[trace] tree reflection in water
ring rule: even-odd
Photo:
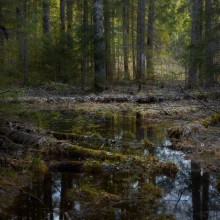
[[[125,176],[121,177],[112,175],[94,175],[71,173],[54,173],[39,177],[33,178],[28,188],[24,190],[31,194],[20,194],[16,199],[13,205],[7,211],[10,215],[19,219],[62,219],[66,218],[65,213],[73,212],[76,218],[84,218],[87,214],[80,201],[76,200],[70,202],[67,198],[67,190],[79,187],[82,183],[86,183],[110,193],[117,194],[122,193],[127,196],[136,196],[140,192],[140,185],[145,183],[150,182],[154,185],[156,184],[164,190],[161,203],[154,214],[167,213],[173,215],[176,219],[211,220],[218,220],[220,215],[220,194],[216,188],[216,176],[212,173],[205,172],[199,163],[185,159],[185,155],[183,153],[169,149],[165,147],[159,147],[155,148],[148,148],[147,151],[163,160],[169,160],[179,165],[180,171],[175,178],[161,176],[157,177],[153,176],[147,179],[143,177],[136,177],[134,173],[133,177]],[[147,122],[143,115],[139,114],[116,113],[117,114],[100,118],[94,118],[94,126],[103,137],[106,135],[109,138],[117,140],[134,142],[134,146],[142,141],[146,139],[160,143],[165,139],[163,127]],[[145,207],[140,208],[142,205],[117,207],[111,212],[107,211],[109,218],[114,219],[134,219],[146,214]],[[67,120],[65,123],[65,112],[62,112],[62,126],[71,127],[74,122],[74,118],[70,121],[70,113],[67,114]],[[57,119],[52,118],[48,123],[50,127],[57,126],[57,123],[53,124]],[[115,146],[119,152],[126,152],[126,147]],[[143,149],[132,148],[129,152],[139,151],[143,153]],[[101,211],[94,210],[93,216],[97,216],[101,215]],[[129,135],[125,136],[125,134],[132,134],[129,140]]]

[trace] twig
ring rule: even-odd
[[[197,101],[205,107],[210,110],[216,113],[220,114],[220,112],[218,110],[214,109],[208,105],[206,104],[195,96],[191,95],[184,91],[184,89],[179,85],[178,85],[182,92],[183,93],[186,95],[187,95],[191,98],[196,100]]]
[[[25,191],[18,187],[18,188],[22,193],[27,195],[33,198],[38,201],[44,205],[46,205],[41,199],[37,197],[32,194]]]
[[[6,90],[4,91],[0,91],[0,94],[4,94],[10,92],[12,90]]]

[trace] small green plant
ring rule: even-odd
[[[150,140],[145,138],[144,140],[144,144],[145,148],[149,148],[153,147],[153,144]]]
[[[130,131],[125,131],[123,135],[123,137],[127,139],[131,139],[135,138],[135,135]]]
[[[68,84],[66,84],[59,82],[51,82],[50,87],[55,90],[59,92],[66,91],[67,91],[69,87],[68,88]]]
[[[48,168],[45,162],[38,157],[32,157],[34,158],[30,158],[30,163],[31,161],[30,165],[30,169],[36,172],[44,173],[48,171]]]
[[[93,132],[91,136],[96,139],[101,139],[102,137],[102,136],[99,132],[95,131],[96,132]]]
[[[84,169],[86,172],[93,173],[101,173],[103,171],[102,162],[100,161],[91,160],[87,160],[84,164]]]

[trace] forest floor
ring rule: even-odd
[[[96,169],[103,171],[104,162],[95,165],[87,162],[85,168],[85,163],[77,161],[70,161],[65,159],[64,163],[57,159],[57,155],[61,155],[66,158],[73,153],[82,158],[97,158],[103,161],[108,160],[113,161],[109,164],[109,168],[113,173],[116,166],[127,172],[131,163],[125,162],[128,160],[127,155],[121,155],[98,149],[90,149],[73,145],[68,140],[65,135],[59,134],[55,136],[49,131],[45,131],[26,121],[16,121],[13,114],[8,109],[11,104],[23,103],[26,109],[45,110],[72,110],[87,114],[95,114],[99,113],[113,114],[116,112],[132,112],[139,115],[141,119],[156,123],[162,122],[168,125],[167,130],[168,147],[179,150],[184,151],[189,158],[195,158],[202,163],[205,168],[211,171],[219,171],[220,167],[220,88],[213,88],[209,90],[200,89],[194,90],[185,90],[180,87],[166,87],[146,86],[141,92],[137,92],[136,87],[126,86],[120,86],[112,90],[106,91],[102,93],[80,92],[78,88],[52,88],[48,87],[36,88],[12,88],[0,92],[1,112],[0,146],[2,151],[0,160],[2,168],[8,168],[1,170],[2,174],[0,182],[0,189],[1,199],[6,202],[0,204],[0,210],[4,210],[9,204],[8,196],[13,198],[18,192],[28,193],[22,190],[28,180],[27,175],[19,175],[19,173],[24,173],[28,170],[45,172],[49,169],[63,170],[67,169],[86,170],[90,172]],[[128,161],[132,158],[133,162],[132,166],[135,170],[139,165],[143,168],[139,171],[154,169],[156,173],[161,169],[165,172],[176,172],[174,164],[162,164],[156,157],[144,163],[142,158],[130,156]],[[96,137],[96,140],[92,140],[87,137],[79,137],[84,141],[107,141],[102,138]],[[41,160],[31,160],[31,156],[40,155]],[[56,146],[51,157],[51,145]],[[148,147],[155,147],[150,142]],[[119,159],[122,163],[114,163]],[[11,168],[18,171],[15,173]]]
[[[153,86],[144,86],[141,92],[137,92],[137,87],[129,85],[115,87],[114,90],[110,90],[99,93],[83,92],[80,88],[72,87],[50,87],[14,89],[5,90],[5,93],[0,96],[1,103],[24,103],[40,110],[45,109],[58,109],[69,110],[74,109],[78,111],[91,112],[100,112],[105,111],[111,113],[123,111],[139,113],[144,117],[156,121],[166,121],[174,127],[178,127],[181,134],[176,134],[177,138],[174,133],[170,134],[171,138],[179,139],[176,147],[191,149],[197,148],[201,151],[212,150],[218,151],[220,147],[218,143],[219,134],[218,132],[220,108],[220,87],[205,89],[200,88],[195,90],[185,90],[179,86],[167,86],[163,87]],[[203,121],[207,119],[207,124]],[[177,139],[173,141],[177,143]],[[220,154],[220,152],[215,153]]]

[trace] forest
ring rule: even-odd
[[[220,220],[220,70],[220,0],[215,0],[0,0],[0,121],[0,219],[105,219],[194,220]]]

